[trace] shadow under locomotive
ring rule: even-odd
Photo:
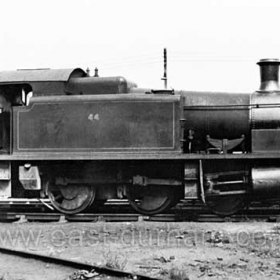
[[[277,199],[280,187],[280,90],[278,84],[278,70],[280,62],[275,59],[264,59],[259,62],[261,73],[261,85],[259,90],[251,94],[155,90],[140,88],[121,77],[90,77],[81,69],[52,70],[48,69],[26,70],[0,72],[0,103],[2,110],[0,116],[0,198],[8,200],[12,198],[49,198],[54,208],[65,214],[76,214],[103,203],[108,199],[127,198],[134,209],[140,213],[147,215],[158,214],[175,205],[183,198],[200,199],[215,213],[224,216],[233,214],[248,205],[251,200]]]

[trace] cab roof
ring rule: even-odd
[[[9,83],[7,84],[14,83],[18,83],[39,82],[67,82],[70,78],[75,77],[86,77],[86,72],[80,68],[72,68],[70,69],[24,69],[13,71],[0,71],[0,83]]]

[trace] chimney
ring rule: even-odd
[[[95,72],[94,77],[99,77],[98,70],[98,68],[95,68],[94,70]]]
[[[278,76],[280,61],[277,59],[262,59],[257,63],[260,67],[260,71],[261,81],[260,89],[257,91],[262,92],[268,92],[266,93],[278,91],[279,92],[280,90],[278,82]]]

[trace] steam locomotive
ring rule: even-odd
[[[114,198],[126,198],[137,212],[147,215],[158,214],[175,205],[183,198],[200,199],[215,213],[224,216],[233,214],[245,207],[252,199],[277,199],[280,189],[280,92],[278,81],[279,59],[263,59],[258,62],[261,75],[261,88],[252,94],[158,90],[139,88],[135,84],[121,77],[93,77],[81,69],[52,70],[48,69],[24,70],[0,72],[0,199],[5,200],[20,198],[49,198],[54,208],[65,214],[76,214],[88,209],[93,205]]]

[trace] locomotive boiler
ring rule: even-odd
[[[0,72],[0,180],[0,200],[7,200],[25,198],[48,198],[54,208],[65,214],[75,214],[85,211],[92,211],[107,200],[114,198],[126,198],[137,212],[147,215],[160,213],[175,205],[182,199],[200,199],[215,213],[221,215],[232,215],[256,199],[278,199],[280,187],[280,92],[278,84],[278,71],[280,62],[275,59],[263,59],[258,62],[261,74],[261,88],[253,93],[229,93],[157,90],[138,88],[136,84],[121,77],[90,77],[81,69],[54,70],[44,69]]]

